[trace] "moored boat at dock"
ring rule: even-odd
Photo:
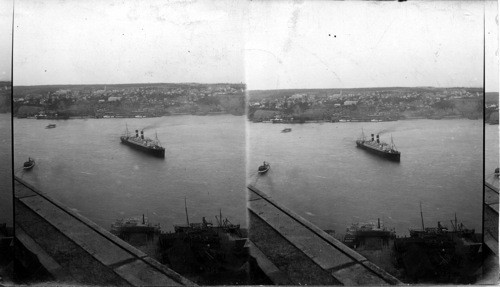
[[[222,214],[215,216],[218,223],[214,224],[203,217],[201,222],[192,223],[189,219],[186,206],[186,223],[182,224],[174,225],[174,232],[164,233],[160,235],[158,248],[160,255],[159,261],[164,264],[167,264],[174,270],[196,282],[205,285],[211,281],[214,275],[225,278],[222,282],[226,284],[242,283],[238,277],[246,278],[246,264],[248,260],[249,249],[248,251],[246,230],[240,229],[240,224],[232,224],[227,218],[223,219]]]
[[[395,228],[387,228],[379,218],[377,221],[372,221],[364,223],[354,223],[346,229],[346,234],[341,239],[344,244],[366,258],[371,262],[390,273],[394,275],[396,270],[393,264],[393,255],[394,241],[396,237]]]
[[[375,134],[371,134],[371,140],[367,140],[362,132],[362,137],[356,141],[357,147],[367,150],[367,151],[385,158],[394,161],[400,161],[400,157],[401,153],[396,149],[391,136],[391,145],[380,141],[378,133],[376,136],[376,141],[374,135]]]
[[[155,234],[159,234],[161,229],[159,224],[154,225],[150,224],[147,217],[146,218],[143,213],[142,217],[133,217],[125,219],[119,219],[114,222],[111,226],[110,232],[115,235],[125,240],[129,240],[131,236],[138,235],[146,235],[149,239]]]
[[[349,227],[347,228],[346,233],[343,239],[343,243],[350,247],[355,249],[366,246],[369,249],[380,249],[384,246],[388,246],[389,239],[395,238],[395,229],[389,230],[381,223],[379,218],[376,223],[372,222],[366,223],[354,223]]]
[[[135,129],[135,136],[130,135],[127,127],[124,135],[120,137],[122,143],[127,145],[135,149],[145,152],[154,156],[164,158],[165,156],[165,148],[161,146],[157,136],[154,140],[144,137],[144,132],[142,129],[140,137],[139,135],[139,131]]]
[[[410,282],[420,282],[420,280],[432,280],[431,282],[448,282],[452,277],[455,283],[473,283],[477,274],[477,270],[480,270],[482,261],[480,254],[481,243],[480,234],[476,234],[474,229],[466,229],[462,223],[459,224],[455,215],[455,220],[450,220],[453,228],[450,230],[439,222],[437,223],[437,227],[425,227],[422,212],[421,210],[422,229],[409,229],[410,237],[399,237],[394,240],[394,247],[396,264],[404,270],[405,275]]]

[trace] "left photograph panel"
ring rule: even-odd
[[[187,2],[183,1],[24,1],[16,2],[14,21],[13,100],[14,144],[14,199],[16,230],[15,271],[17,283],[26,284],[52,282],[67,284],[115,285],[237,285],[250,283],[251,272],[246,241],[245,144],[245,94],[242,29],[245,4],[228,1]]]
[[[1,0],[0,3],[0,132],[2,136],[0,138],[0,285],[4,283],[8,284],[12,282],[13,274],[13,210],[12,187],[12,148],[11,143],[12,139],[11,126],[11,88],[12,38],[13,0]]]

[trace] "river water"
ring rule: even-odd
[[[160,223],[164,231],[173,230],[173,224],[182,224],[186,222],[184,203],[186,197],[190,222],[201,222],[202,216],[215,223],[215,216],[220,212],[234,224],[246,225],[245,156],[245,117],[224,115],[220,116],[179,116],[138,119],[76,119],[61,121],[14,119],[15,164],[16,174],[52,197],[107,229],[117,219],[146,214],[152,223]],[[130,130],[145,128],[145,135],[154,138],[155,131],[166,150],[164,159],[155,158],[120,143],[120,138],[127,124]],[[20,168],[29,155],[35,159],[37,164],[31,171],[25,171]],[[57,127],[53,129],[44,129],[50,123],[56,123]]]
[[[485,128],[485,180],[488,182],[493,184],[498,187],[499,185],[499,181],[498,177],[494,176],[494,170],[499,167],[499,148],[500,150],[499,141],[499,125],[486,125]]]
[[[185,223],[184,197],[187,201],[190,222],[199,222],[203,216],[214,222],[219,210],[234,223],[246,226],[246,184],[251,183],[286,206],[323,229],[332,229],[341,234],[350,223],[381,219],[389,227],[395,227],[398,235],[408,234],[408,229],[421,227],[419,205],[421,201],[426,227],[436,226],[438,220],[447,225],[456,212],[459,221],[479,231],[481,227],[483,162],[482,122],[471,120],[417,120],[371,123],[313,123],[297,125],[250,123],[242,116],[219,115],[215,116],[179,116],[139,119],[77,119],[53,122],[58,126],[53,129],[44,129],[51,122],[44,120],[14,119],[15,155],[14,169],[16,174],[52,197],[106,228],[116,219],[145,214],[155,223],[161,223],[163,230],[172,230],[172,224]],[[144,128],[146,136],[154,137],[155,130],[166,151],[165,159],[154,158],[119,143],[119,137],[123,132],[127,122],[129,129]],[[400,163],[390,162],[357,148],[354,141],[360,136],[362,127],[367,135],[372,132],[380,132],[382,140],[389,141],[391,134],[402,155]],[[498,145],[497,126],[486,126],[486,153],[496,153],[496,157],[486,157],[487,172],[498,165]],[[256,169],[263,160],[271,162],[271,169],[265,176],[257,176]],[[28,156],[34,157],[38,164],[30,171],[23,171],[21,166]],[[289,133],[280,133],[285,126],[294,129]]]
[[[5,223],[9,226],[13,226],[13,212],[12,189],[12,172],[11,165],[12,161],[11,136],[11,113],[5,113],[0,115],[0,133],[2,134],[0,137],[0,223]]]
[[[459,222],[480,232],[482,216],[482,160],[483,156],[482,137],[482,121],[459,120],[416,120],[369,123],[314,123],[299,125],[249,123],[250,162],[249,182],[322,229],[331,229],[342,234],[351,223],[381,219],[387,227],[396,228],[397,235],[408,235],[408,228],[421,228],[419,205],[421,201],[426,227],[435,227],[438,221],[448,226],[456,211]],[[398,149],[402,154],[400,163],[388,161],[356,147],[355,140],[360,137],[362,128],[367,136],[371,133],[381,133],[381,140],[390,142],[391,134]],[[271,170],[264,176],[256,174],[257,167],[265,160],[271,163]],[[286,133],[279,132],[286,127],[292,128],[292,132]]]

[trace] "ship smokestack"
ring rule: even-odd
[[[374,134],[371,134],[371,141],[374,141]]]
[[[138,130],[135,130],[136,134],[136,137],[138,137]]]
[[[144,139],[144,135],[142,129],[141,132],[141,139]]]
[[[143,213],[142,218],[142,224],[145,224],[145,218]]]
[[[377,143],[380,143],[379,136],[378,134],[376,137],[377,139]]]
[[[378,226],[377,224],[379,230],[380,228],[380,219],[378,217]]]

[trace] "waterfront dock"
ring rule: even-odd
[[[42,278],[58,284],[114,286],[164,286],[197,285],[148,256],[94,223],[16,177],[15,182],[15,216],[16,262],[20,268],[27,271],[32,281],[26,283],[44,283],[36,281]]]
[[[339,241],[303,218],[289,210],[250,184],[248,188],[249,234],[251,254],[256,260],[263,271],[274,284],[283,285],[391,285],[402,284],[400,281]]]
[[[195,285],[194,283],[158,262],[82,216],[16,177],[15,182],[15,213],[16,264],[20,264],[26,270],[43,270],[45,280],[58,283],[68,284],[150,286]],[[271,282],[278,285],[393,285],[402,284],[399,280],[311,223],[280,204],[254,186],[248,185],[249,241],[250,253]],[[498,259],[498,188],[485,183],[485,206],[484,243],[491,251],[494,257]]]

